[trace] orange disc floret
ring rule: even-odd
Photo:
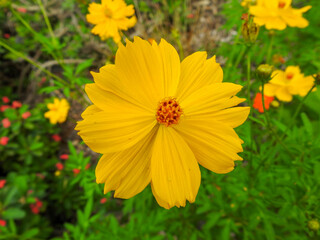
[[[175,98],[170,97],[162,100],[159,104],[157,111],[156,117],[157,121],[161,124],[163,124],[167,127],[173,124],[177,124],[178,123],[180,118],[183,113],[182,109],[181,108]]]

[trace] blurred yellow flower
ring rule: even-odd
[[[257,0],[244,0],[241,2],[241,6],[245,7],[249,7],[251,5],[256,4]]]
[[[268,29],[273,29],[282,30],[288,27],[286,26],[303,28],[307,27],[309,23],[306,19],[302,17],[302,14],[307,11],[312,7],[310,6],[306,6],[300,9],[295,9],[291,7],[291,0],[257,0],[257,5],[250,6],[249,10],[250,14],[255,15],[254,21],[258,24],[262,26],[263,24]]]
[[[197,52],[184,59],[181,63],[177,51],[172,46],[162,39],[159,46],[156,41],[149,42],[136,37],[133,42],[127,41],[126,46],[119,44],[119,48],[116,54],[115,64],[110,64],[101,68],[99,73],[92,72],[95,83],[86,85],[85,90],[93,104],[86,109],[82,115],[84,120],[77,123],[76,129],[83,140],[92,150],[103,154],[96,168],[96,183],[105,183],[104,193],[115,190],[115,197],[127,199],[133,197],[144,189],[150,183],[154,195],[160,206],[167,208],[185,206],[187,201],[194,202],[199,188],[201,179],[199,165],[217,173],[226,173],[234,170],[234,160],[243,160],[237,153],[242,151],[242,141],[233,129],[245,121],[250,111],[250,107],[234,107],[245,100],[234,96],[243,87],[232,83],[222,83],[223,73],[219,64],[215,62],[215,57],[207,60],[207,52]]]
[[[45,118],[47,118],[49,119],[51,124],[61,123],[65,122],[67,117],[70,106],[66,99],[62,99],[60,100],[57,98],[55,98],[53,103],[52,103],[47,104],[49,111],[44,114]]]
[[[292,100],[292,95],[296,95],[305,96],[314,84],[314,79],[311,75],[306,77],[300,72],[300,68],[297,66],[288,66],[285,71],[279,70],[275,70],[272,74],[272,78],[264,87],[264,91],[265,95],[270,96],[276,96],[279,100],[288,102]]]
[[[124,0],[102,0],[100,4],[95,3],[91,3],[88,8],[89,12],[86,16],[88,22],[92,24],[96,25],[91,32],[96,35],[99,35],[102,40],[112,37],[115,42],[117,43],[121,41],[120,30],[127,30],[135,25],[137,21],[136,17],[134,15],[135,12],[133,4],[127,6]]]

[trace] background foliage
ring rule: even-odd
[[[113,199],[112,192],[103,197],[103,187],[95,183],[94,168],[99,157],[82,144],[73,129],[88,101],[83,95],[83,85],[92,81],[89,71],[98,69],[106,63],[113,62],[116,46],[111,40],[103,41],[90,33],[91,26],[85,20],[89,0],[44,1],[36,0],[1,0],[0,17],[0,59],[0,96],[8,96],[11,104],[15,99],[23,102],[21,107],[0,112],[0,120],[9,119],[12,125],[7,128],[0,126],[0,137],[6,136],[10,138],[7,146],[0,145],[0,180],[7,180],[0,190],[0,219],[6,222],[5,226],[0,226],[0,239],[74,239],[78,240],[121,239],[271,239],[319,239],[319,229],[312,227],[320,218],[320,134],[319,108],[320,90],[312,92],[304,102],[299,96],[289,103],[280,103],[279,107],[270,109],[271,127],[266,125],[266,116],[253,109],[251,119],[235,130],[244,142],[243,162],[238,162],[234,171],[225,175],[215,174],[201,167],[202,181],[196,202],[180,209],[165,210],[158,206],[149,188],[130,200]],[[133,1],[127,0],[135,6],[138,23],[127,35],[159,40],[162,36],[174,45],[182,57],[199,50],[208,51],[209,55],[216,55],[223,68],[225,81],[238,83],[245,87],[239,96],[254,98],[261,84],[252,74],[251,92],[247,92],[246,76],[247,72],[246,59],[248,52],[240,33],[241,15],[246,12],[238,0],[223,1],[215,0],[209,1],[165,0]],[[311,10],[304,14],[311,24],[306,29],[288,28],[282,31],[268,31],[261,27],[257,43],[249,50],[252,57],[250,68],[253,73],[257,66],[268,61],[281,70],[290,65],[298,65],[306,76],[320,72],[320,14],[320,1],[310,0]],[[71,105],[68,121],[60,125],[52,125],[43,116],[47,110],[46,105],[53,97],[68,98]],[[294,0],[292,5],[299,7],[306,5],[306,1]],[[302,107],[297,118],[292,118],[300,103]],[[20,116],[28,110],[32,115],[25,119]],[[60,159],[62,154],[68,154],[68,160]],[[277,61],[277,56],[281,56],[285,61]],[[60,136],[60,141],[54,140],[55,135]]]

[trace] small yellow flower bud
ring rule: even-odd
[[[61,172],[59,171],[55,171],[55,173],[54,173],[56,177],[60,176],[61,174]]]
[[[280,106],[280,103],[277,101],[275,100],[271,102],[271,105],[276,108]]]
[[[318,231],[320,228],[320,224],[318,220],[317,219],[313,219],[309,221],[308,224],[309,229],[314,231]]]
[[[273,66],[266,64],[262,64],[258,66],[257,71],[258,76],[261,80],[266,81],[270,79],[268,78],[270,78],[273,71]]]
[[[259,32],[259,25],[258,25],[253,21],[253,17],[249,16],[246,20],[246,18],[243,18],[245,21],[242,25],[241,29],[242,35],[245,41],[246,42],[250,44],[255,43],[256,40],[258,36]]]

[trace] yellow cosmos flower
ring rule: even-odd
[[[281,30],[285,29],[287,25],[291,27],[295,27],[304,28],[308,26],[308,21],[302,17],[302,14],[307,11],[312,7],[310,6],[306,6],[300,9],[295,9],[291,7],[292,0],[257,0],[257,5],[253,6],[250,6],[249,11],[251,14],[255,16],[254,21],[258,24],[262,26],[263,24],[268,29],[274,29]]]
[[[133,16],[135,12],[132,4],[127,6],[124,0],[102,0],[101,4],[91,3],[88,8],[89,12],[86,17],[88,22],[97,25],[90,31],[94,34],[99,35],[102,40],[112,37],[117,44],[121,39],[119,31],[123,30],[127,30],[132,27],[136,24],[137,20],[135,16]]]
[[[222,83],[223,73],[219,64],[215,62],[215,57],[208,60],[206,52],[197,52],[184,59],[181,63],[177,52],[172,46],[162,39],[159,45],[155,41],[149,42],[136,37],[133,42],[127,41],[126,46],[120,45],[115,57],[115,64],[110,64],[101,68],[99,73],[92,73],[95,83],[86,85],[85,90],[93,104],[82,113],[83,121],[78,122],[76,129],[84,141],[92,150],[103,154],[96,168],[96,183],[105,183],[104,193],[115,190],[115,197],[127,199],[132,197],[139,193],[150,183],[154,195],[160,206],[167,208],[185,206],[187,200],[194,203],[200,184],[200,175],[199,164],[215,173],[226,173],[234,170],[234,161],[243,159],[236,154],[242,151],[242,141],[233,129],[245,121],[250,111],[250,107],[233,107],[246,100],[234,96],[243,87],[232,83]]]
[[[272,73],[272,78],[268,83],[264,85],[264,91],[265,95],[270,96],[276,96],[279,100],[288,102],[292,100],[292,95],[296,95],[305,96],[314,84],[314,77],[310,76],[305,77],[301,72],[299,66],[288,66],[285,71],[277,70]]]
[[[60,100],[57,98],[55,98],[53,103],[49,103],[47,106],[49,110],[49,111],[44,114],[45,118],[49,118],[51,124],[61,123],[65,122],[67,117],[70,106],[66,99],[62,99]]]
[[[248,6],[252,5],[256,4],[257,0],[244,0],[241,2],[241,6],[246,7],[250,7]]]

